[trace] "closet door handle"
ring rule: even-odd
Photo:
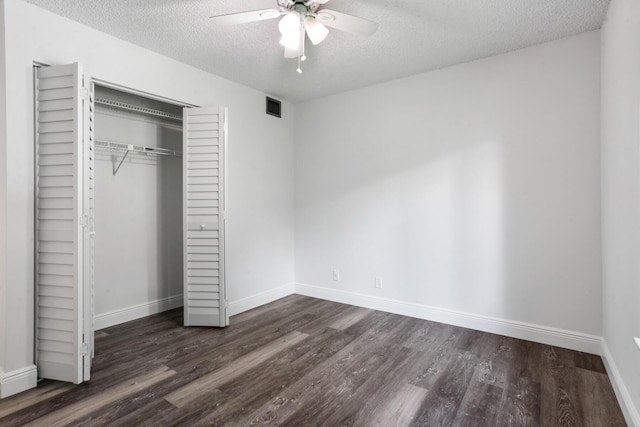
[[[201,230],[203,230],[207,227],[206,226],[205,224],[201,224],[200,227]]]

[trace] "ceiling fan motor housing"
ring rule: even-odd
[[[291,10],[295,11],[299,13],[303,16],[306,16],[310,13],[315,13],[320,6],[323,2],[299,0],[287,0],[289,1],[279,2],[279,6],[284,10]]]

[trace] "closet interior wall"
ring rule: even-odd
[[[144,310],[151,307],[165,307],[182,299],[182,160],[180,156],[182,148],[182,121],[129,109],[127,105],[162,111],[181,118],[183,112],[180,107],[100,86],[95,86],[95,139],[96,143],[95,180],[95,318],[110,317],[108,324],[113,324],[119,313]],[[151,154],[114,148],[121,144],[170,150],[168,155]],[[111,106],[100,100],[116,101]],[[100,329],[100,322],[96,322],[96,327]]]

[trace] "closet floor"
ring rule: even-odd
[[[295,295],[232,317],[229,328],[182,328],[182,311],[177,309],[96,332],[96,351],[91,380],[79,386],[44,380],[37,388],[0,401],[0,425],[87,425],[134,426],[204,425],[375,426],[410,425],[433,426],[528,426],[583,426],[626,425],[600,357],[592,355],[463,328]]]

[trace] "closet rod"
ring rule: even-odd
[[[149,115],[157,116],[169,119],[178,121],[182,122],[182,116],[162,111],[144,107],[129,104],[122,102],[104,98],[96,97],[95,100],[96,103],[120,109],[132,111],[141,113]]]

